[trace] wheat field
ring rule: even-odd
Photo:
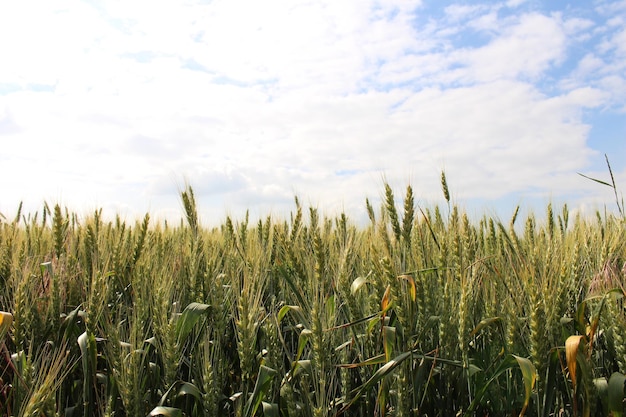
[[[320,417],[346,415],[351,417],[416,416],[594,416],[623,415],[626,374],[626,313],[623,302],[626,279],[626,221],[623,216],[600,213],[594,219],[571,217],[567,207],[547,207],[545,213],[518,218],[518,210],[506,223],[486,215],[475,222],[452,202],[442,173],[443,206],[418,207],[410,185],[397,197],[389,184],[384,186],[382,207],[376,208],[366,199],[369,225],[357,227],[345,213],[329,218],[295,200],[293,212],[286,220],[268,217],[255,224],[227,217],[219,228],[205,228],[200,222],[192,187],[180,193],[186,216],[180,224],[152,223],[148,215],[138,223],[104,220],[100,210],[83,219],[58,205],[0,221],[0,416],[145,416]]]

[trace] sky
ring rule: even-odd
[[[584,178],[579,173],[610,182],[605,156],[609,159],[619,192],[626,188],[626,1],[510,0],[506,1],[378,0],[182,0],[25,1],[0,3],[0,213],[10,220],[22,201],[26,213],[40,212],[44,204],[60,205],[86,218],[99,208],[107,216],[133,220],[149,213],[152,219],[178,221],[184,216],[179,192],[189,185],[193,188],[203,224],[220,225],[228,215],[241,220],[247,210],[253,218],[286,218],[295,206],[294,197],[330,216],[343,211],[356,222],[366,218],[365,198],[378,205],[387,181],[400,203],[407,186],[411,185],[420,208],[444,203],[439,176],[445,171],[453,202],[473,215],[497,215],[507,222],[518,204],[526,211],[543,212],[549,202],[557,206],[567,203],[571,211],[585,213],[615,208],[614,190]]]

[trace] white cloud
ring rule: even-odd
[[[474,16],[489,7],[481,4],[470,5],[462,4],[453,4],[444,8],[445,13],[451,22],[458,22],[469,18]]]
[[[564,57],[566,39],[562,29],[554,19],[538,14],[522,15],[519,21],[507,29],[502,35],[487,45],[476,50],[466,50],[459,53],[459,61],[468,64],[473,70],[471,76],[471,81],[488,81],[500,78],[516,79],[521,76],[535,79],[552,64],[557,63]]]
[[[527,2],[527,0],[509,0],[506,2],[506,6],[510,8],[515,8]]]
[[[168,216],[180,209],[176,195],[184,178],[192,184],[208,218],[221,219],[224,211],[252,207],[260,214],[291,208],[294,193],[306,201],[352,212],[361,210],[365,196],[376,196],[383,176],[397,185],[411,181],[422,198],[439,198],[439,170],[445,166],[461,197],[497,198],[531,189],[571,192],[579,186],[570,175],[585,166],[593,153],[586,142],[591,127],[583,122],[582,111],[624,101],[623,78],[618,71],[624,60],[607,60],[606,54],[619,56],[623,34],[618,29],[597,35],[590,20],[531,12],[510,14],[502,4],[450,5],[440,20],[427,17],[428,9],[419,1],[273,1],[259,3],[227,0],[201,4],[105,1],[97,7],[69,0],[47,4],[33,13],[28,6],[0,6],[0,39],[19,39],[14,43],[0,42],[0,54],[8,64],[0,67],[0,136],[3,142],[2,185],[6,201],[56,199],[83,207],[142,213],[149,209]],[[548,93],[535,83],[568,59],[572,41],[583,42],[589,34],[605,38],[604,49],[585,54],[569,77]],[[47,91],[34,91],[35,84],[48,86]],[[11,93],[2,94],[3,84],[11,85]],[[524,2],[508,2],[506,7],[515,8]],[[0,211],[14,209],[1,203]],[[20,182],[6,179],[9,172]],[[589,77],[598,78],[587,87]]]

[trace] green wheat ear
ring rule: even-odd
[[[406,194],[404,202],[404,211],[402,229],[402,236],[404,240],[406,247],[410,249],[411,241],[411,232],[412,230],[415,212],[415,205],[412,187],[409,185],[407,188]]]
[[[401,236],[402,232],[395,204],[394,194],[389,184],[385,182],[385,207],[390,220],[395,239],[399,243]]]
[[[196,203],[194,194],[193,190],[191,186],[187,186],[186,190],[181,193],[181,197],[183,204],[187,220],[189,225],[194,233],[197,233],[199,225],[198,218]]]
[[[60,206],[57,204],[54,209],[53,224],[54,246],[55,253],[57,258],[58,258],[64,253],[65,249],[65,239],[68,227],[67,219],[63,215]]]
[[[441,184],[444,197],[449,206],[450,203],[450,195],[446,178],[445,171],[441,171]]]
[[[373,226],[374,224],[375,226],[376,222],[375,213],[373,207],[370,202],[369,199],[366,198],[366,208],[368,215],[369,218]]]

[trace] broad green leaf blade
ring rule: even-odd
[[[176,340],[180,343],[184,341],[198,321],[203,315],[208,314],[211,307],[207,304],[192,302],[186,307],[177,321],[175,330]]]
[[[48,261],[40,264],[40,268],[42,276],[47,272],[50,275],[54,274],[53,273],[52,266],[52,262]]]
[[[351,400],[344,406],[343,410],[348,409],[362,394],[370,389],[383,379],[392,373],[397,366],[413,355],[413,351],[407,351],[397,356],[377,370],[365,383],[351,392],[353,396]]]
[[[523,416],[528,406],[529,402],[537,377],[537,373],[535,368],[531,361],[525,358],[513,355],[517,362],[522,372],[524,382],[525,392],[525,397],[523,407],[520,413],[520,417]]]
[[[519,366],[517,360],[513,355],[510,355],[505,358],[494,372],[494,374],[487,380],[483,386],[479,388],[472,402],[464,414],[464,415],[468,416],[473,415],[476,408],[481,402],[483,397],[487,391],[491,383],[497,379],[501,374],[510,369],[516,366]]]
[[[64,317],[61,323],[60,330],[63,334],[64,340],[77,340],[80,335],[83,331],[83,327],[79,322],[85,322],[87,315],[85,311],[81,309],[83,307],[79,305],[73,310]]]
[[[367,334],[371,334],[371,333],[374,329],[374,328],[378,326],[382,318],[382,317],[381,313],[377,313],[376,315],[369,320],[366,329]]]
[[[161,406],[157,406],[150,412],[148,416],[151,417],[161,416],[166,417],[183,417],[183,415],[182,410],[181,410],[177,408]]]
[[[359,363],[348,364],[344,364],[338,365],[339,367],[348,369],[366,366],[368,366],[385,363],[386,362],[385,358],[385,354],[381,354],[376,356]]]
[[[80,348],[83,372],[83,391],[84,409],[83,411],[85,415],[91,415],[93,403],[93,389],[95,386],[96,364],[97,358],[96,343],[94,335],[86,331],[78,337],[77,341]]]
[[[385,355],[385,361],[391,361],[396,339],[396,328],[388,326],[383,326],[383,339]]]
[[[239,392],[235,393],[229,397],[228,396],[228,400],[234,403],[238,402],[241,398],[243,394],[242,392]]]
[[[278,404],[274,403],[272,403],[262,402],[262,407],[264,416],[267,417],[279,417],[279,408]]]
[[[175,395],[175,399],[178,400],[188,396],[192,396],[198,403],[198,404],[202,404],[202,392],[195,385],[188,382],[181,382],[179,387]]]
[[[614,372],[610,377],[608,383],[608,400],[609,410],[613,416],[617,417],[621,417],[623,414],[624,388],[626,381],[626,376],[618,372]]]
[[[470,334],[470,337],[472,337],[479,333],[482,329],[489,326],[493,324],[500,323],[502,318],[498,317],[490,317],[492,318],[487,318],[482,320],[473,330]]]
[[[578,307],[575,314],[576,326],[577,331],[581,334],[585,334],[587,330],[586,312],[587,308],[587,303],[590,299],[586,299],[581,302]]]
[[[418,396],[423,392],[420,403],[418,405],[418,409],[422,408],[422,404],[425,399],[427,395],[427,388],[431,381],[432,373],[432,369],[434,364],[433,360],[426,358],[422,358],[418,367],[416,376],[414,380],[414,388],[415,392]]]
[[[557,375],[560,374],[561,364],[560,355],[556,349],[550,352],[548,366],[544,388],[543,411],[542,417],[549,417],[552,413],[557,391]]]
[[[270,386],[272,381],[276,375],[277,371],[261,364],[253,392],[246,404],[244,412],[244,417],[253,417],[255,414]]]
[[[303,373],[309,375],[313,374],[312,373],[311,360],[299,360],[295,362],[294,362],[292,374],[295,376],[297,376]]]
[[[303,313],[301,307],[296,305],[284,305],[279,311],[277,315],[278,323],[281,323],[284,317],[287,313],[291,311],[295,313],[298,317],[297,318],[301,323],[302,321]]]
[[[591,394],[592,384],[588,383],[585,379],[581,378],[582,384],[577,384],[579,385],[577,395],[583,395],[582,417],[589,417],[591,412]],[[592,375],[592,364],[585,353],[582,350],[577,353],[577,366],[579,370],[579,375]]]
[[[609,407],[608,390],[609,392],[608,384],[608,380],[604,377],[599,378],[595,378],[593,381],[597,394],[597,396],[600,400],[602,407],[602,411],[603,411],[602,415],[609,416]]]
[[[471,377],[481,372],[483,372],[483,369],[474,364],[470,363],[468,367],[468,376]]]
[[[309,329],[303,329],[300,333],[298,341],[298,345],[297,352],[295,360],[298,361],[300,358],[308,341],[312,334],[312,331]]]
[[[143,341],[146,344],[150,346],[143,346],[147,349],[150,347],[155,348],[153,349],[158,349],[158,342],[157,338],[153,336]]]
[[[352,282],[351,287],[351,294],[354,295],[366,284],[368,283],[367,279],[364,277],[358,277]]]
[[[334,295],[331,295],[326,298],[324,305],[327,320],[332,320],[335,316],[336,307]],[[333,325],[335,323],[327,323],[326,328],[327,328]]]

